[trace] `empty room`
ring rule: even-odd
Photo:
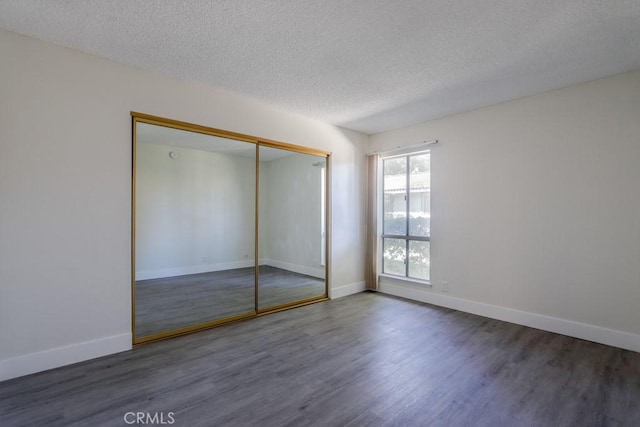
[[[0,426],[111,426],[124,425],[243,426],[640,426],[640,2],[620,0],[507,1],[381,0],[328,1],[206,0],[54,1],[1,0],[0,9]]]

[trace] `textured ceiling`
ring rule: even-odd
[[[374,133],[618,73],[640,68],[640,0],[321,0],[156,0],[0,0],[0,28],[24,34],[132,65],[235,92],[280,108],[367,133]]]

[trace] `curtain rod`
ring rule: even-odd
[[[398,146],[392,149],[383,151],[375,151],[367,153],[367,156],[374,155],[388,155],[405,150],[416,148],[424,148],[431,145],[438,143],[437,139],[432,140],[426,140],[416,144],[406,145],[402,146]]]

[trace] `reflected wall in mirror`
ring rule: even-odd
[[[259,146],[259,241],[258,310],[262,311],[271,308],[277,308],[313,298],[326,296],[326,267],[325,263],[326,249],[325,192],[326,188],[326,157],[300,153],[271,147]]]
[[[247,314],[252,315],[255,311],[255,196],[256,144],[141,122],[136,122],[135,207],[135,337],[139,338],[182,329],[209,322]]]

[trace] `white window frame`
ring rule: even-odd
[[[407,159],[407,165],[409,165],[409,158],[418,155],[427,154],[431,155],[431,150],[418,150],[416,151],[404,152],[401,154],[393,154],[380,156],[378,167],[378,210],[378,244],[379,276],[421,285],[431,286],[431,281],[412,277],[409,276],[409,247],[410,241],[431,241],[431,230],[428,236],[411,236],[409,232],[410,202],[410,172],[407,168],[406,203],[406,234],[402,235],[384,234],[384,196],[385,192],[384,185],[384,161],[386,160],[403,157]],[[405,275],[398,275],[384,272],[384,238],[400,239],[405,240]],[[431,280],[431,266],[429,263],[429,277]],[[431,246],[429,249],[429,258],[431,258]],[[429,200],[432,194],[429,191]]]

